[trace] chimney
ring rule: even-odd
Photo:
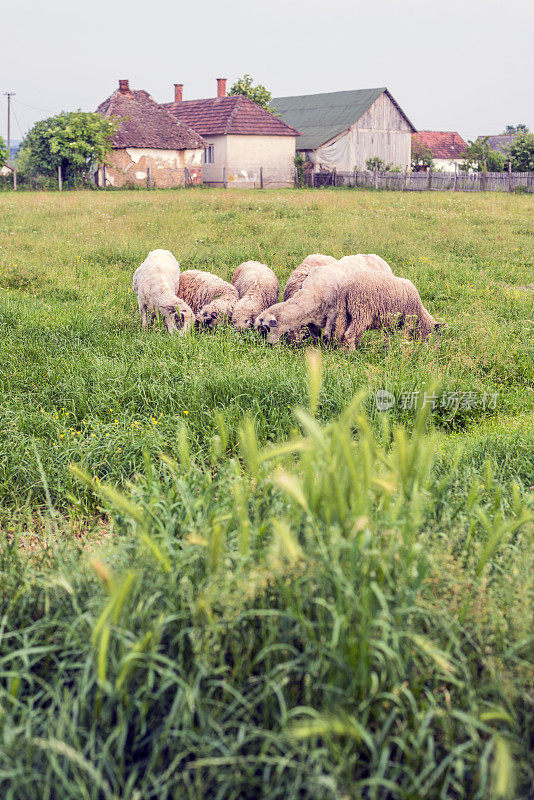
[[[125,79],[121,79],[123,80],[119,80],[119,89],[120,93],[126,94],[130,92],[129,85],[129,80]]]
[[[226,83],[227,79],[225,78],[217,78],[217,97],[225,97],[226,95]]]
[[[174,83],[174,102],[177,103],[182,102],[183,98],[183,84]]]

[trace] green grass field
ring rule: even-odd
[[[529,798],[534,778],[529,756],[533,725],[534,684],[531,667],[534,446],[534,200],[527,196],[368,192],[356,190],[231,192],[202,190],[0,194],[0,796],[4,798],[222,798]],[[426,308],[449,327],[425,343],[369,332],[354,355],[319,344],[316,355],[282,345],[271,348],[254,333],[238,336],[233,329],[170,338],[163,327],[142,332],[130,278],[149,249],[170,248],[183,267],[212,270],[228,280],[241,260],[260,259],[284,280],[306,254],[376,252],[417,285]],[[384,388],[396,397],[393,409],[378,411],[374,394]],[[436,402],[420,410],[425,393]]]

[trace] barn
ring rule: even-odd
[[[404,169],[409,168],[411,160],[411,136],[416,129],[386,87],[346,91],[273,98],[272,105],[281,116],[282,120],[303,134],[297,141],[297,150],[313,163],[316,171],[325,170],[351,171],[365,169],[367,158],[380,157],[384,162]]]
[[[98,185],[116,186],[135,185],[165,187],[184,185],[185,182],[200,183],[202,179],[202,165],[205,143],[201,136],[185,124],[177,120],[144,90],[131,90],[128,80],[120,80],[118,89],[97,108],[97,113],[120,119],[120,125],[112,140],[113,146],[107,165],[99,169],[96,178]]]

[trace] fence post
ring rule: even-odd
[[[62,174],[61,165],[58,165],[58,187],[59,191],[62,191]]]
[[[264,188],[263,179],[263,169],[264,168],[260,167],[260,189],[262,189]]]
[[[508,164],[508,192],[512,192],[512,178],[511,161],[509,161]]]
[[[353,172],[353,188],[356,188],[357,184],[357,169],[355,165]]]
[[[17,172],[15,167],[13,170],[13,190],[16,191],[17,191]]]
[[[184,168],[184,188],[187,188],[189,176],[188,173],[188,168],[186,165]]]
[[[147,166],[146,183],[147,189],[150,189],[151,181],[151,168],[149,163]]]
[[[337,184],[337,170],[334,166],[332,178],[332,184],[335,188]]]
[[[458,176],[457,165],[455,165],[455,169],[453,187],[453,191],[457,191],[457,182]]]
[[[227,189],[226,172],[226,167],[227,166],[223,165],[223,171],[222,175],[223,179],[223,188]]]
[[[484,161],[483,171],[482,178],[482,191],[486,191],[487,171],[486,173],[487,168],[486,161]]]
[[[433,168],[429,167],[428,176],[428,183],[427,190],[431,190],[432,186],[432,169]]]
[[[406,167],[404,172],[403,179],[402,190],[405,191],[406,191],[407,181],[407,167]]]
[[[378,167],[375,163],[374,170],[374,188],[377,189],[378,187]]]
[[[105,188],[106,186],[106,168],[104,163],[102,166],[102,188]]]

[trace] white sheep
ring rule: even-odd
[[[133,277],[132,287],[137,297],[143,328],[148,326],[147,312],[151,311],[150,326],[154,324],[157,311],[163,318],[170,334],[178,327],[181,328],[181,335],[185,333],[193,321],[193,313],[191,309],[177,294],[180,277],[180,267],[178,262],[170,251],[161,249],[150,251],[146,258],[136,270]]]
[[[260,314],[255,321],[255,328],[268,334],[267,341],[272,344],[276,343],[283,335],[288,334],[295,342],[301,338],[300,330],[308,325],[314,334],[319,333],[324,327],[332,307],[336,304],[338,291],[347,272],[336,263],[314,268],[303,283],[302,288],[285,302],[275,304]]]
[[[366,269],[376,272],[382,272],[393,275],[393,271],[388,263],[378,255],[374,254],[356,254],[344,256],[337,262],[344,267],[353,268],[351,267]]]
[[[247,261],[237,267],[232,278],[232,285],[236,288],[239,299],[234,307],[231,320],[237,330],[246,330],[252,326],[256,317],[264,310],[278,301],[279,293],[279,284],[275,273],[267,266],[255,261]]]
[[[348,352],[354,350],[366,330],[383,328],[390,329],[406,327],[411,334],[426,339],[431,332],[440,326],[424,307],[416,287],[409,280],[378,272],[356,271],[344,278],[338,292],[337,303],[329,312],[326,328],[335,331],[335,335],[340,345]]]
[[[284,291],[283,300],[286,301],[288,300],[301,289],[303,283],[310,273],[313,268],[326,266],[337,263],[334,257],[317,253],[306,256],[299,266],[295,268],[288,278]]]
[[[189,305],[195,314],[197,322],[214,329],[225,317],[230,317],[238,298],[238,293],[234,286],[214,274],[204,271],[194,269],[185,271],[180,275],[178,296]]]

